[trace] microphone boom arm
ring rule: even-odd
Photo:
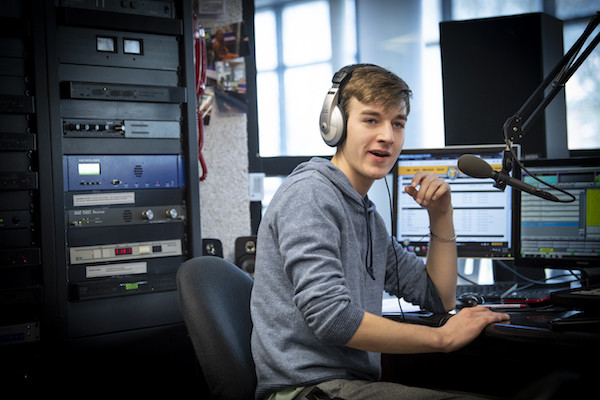
[[[541,114],[555,97],[559,91],[563,89],[566,83],[600,42],[600,32],[596,35],[584,50],[577,59],[577,56],[587,39],[600,23],[600,11],[597,11],[582,34],[571,48],[563,57],[541,84],[537,88],[516,113],[507,119],[503,126],[505,140],[508,147],[517,138],[523,138],[529,127]],[[543,99],[541,103],[536,106],[536,102],[546,89],[552,83],[553,88]],[[534,107],[533,111],[529,111]]]
[[[579,54],[584,44],[600,23],[600,11],[597,11],[588,24],[584,31],[571,48],[561,59],[551,72],[529,97],[516,113],[508,118],[503,125],[503,130],[506,147],[504,152],[502,173],[508,174],[512,167],[513,159],[520,168],[529,174],[526,168],[522,165],[513,151],[513,142],[515,138],[522,139],[533,122],[535,122],[559,92],[564,88],[566,83],[588,57],[600,41],[600,32],[595,36],[581,54]],[[573,195],[549,184],[530,174],[536,180],[569,196],[570,200],[560,202],[570,202],[576,200]],[[504,191],[506,183],[500,178],[494,186]],[[552,82],[552,88],[546,96],[545,91]],[[541,102],[538,100],[541,95],[545,95]]]

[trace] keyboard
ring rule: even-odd
[[[505,302],[506,303],[524,303],[533,304],[542,303],[550,300],[550,293],[555,290],[548,287],[526,287],[521,289],[518,285],[516,289],[507,293],[515,284],[515,282],[499,282],[489,285],[467,284],[457,286],[457,298],[461,295],[469,293],[474,294],[483,298],[484,302],[489,303]],[[524,286],[527,284],[518,284]]]

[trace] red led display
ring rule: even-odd
[[[116,256],[121,255],[125,255],[132,254],[132,248],[130,247],[126,248],[116,248],[115,250],[115,254]]]

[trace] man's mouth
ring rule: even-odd
[[[370,153],[378,157],[388,157],[390,155],[389,152],[384,151],[372,150],[374,151],[370,151]]]

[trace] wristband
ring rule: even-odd
[[[437,235],[430,230],[430,237],[432,237],[440,241],[445,242],[451,242],[456,240],[457,239],[457,235],[456,234],[451,238],[443,238]]]

